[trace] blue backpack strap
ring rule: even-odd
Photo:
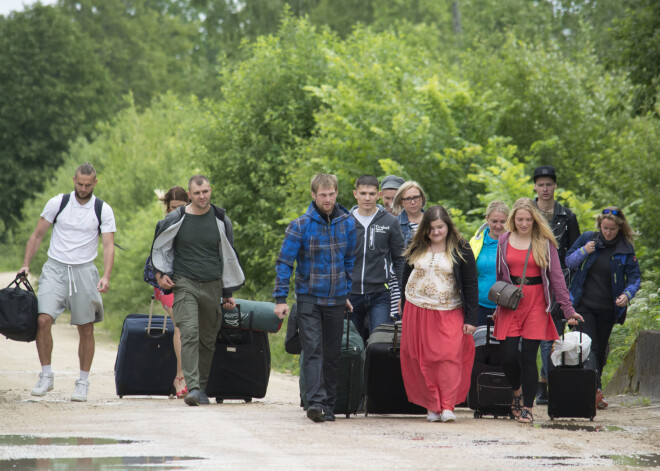
[[[70,193],[65,193],[67,194],[63,194],[60,206],[58,211],[52,223],[52,224],[56,224],[57,218],[67,205],[70,199]]]

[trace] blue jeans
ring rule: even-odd
[[[351,319],[360,333],[363,329],[365,317],[368,317],[369,325],[369,333],[371,334],[378,325],[385,324],[391,324],[393,323],[390,317],[390,290],[384,290],[379,292],[364,294],[350,294],[349,299],[353,307],[353,311]]]
[[[541,341],[540,349],[542,362],[541,377],[547,380],[548,362],[554,341]],[[555,326],[560,337],[563,333],[564,329],[564,325],[561,319],[553,319]]]

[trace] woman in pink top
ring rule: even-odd
[[[177,398],[185,397],[188,391],[182,370],[181,357],[181,346],[180,329],[175,325],[173,339],[174,349],[177,361],[177,371],[174,383]],[[158,196],[165,206],[166,214],[171,212],[182,206],[189,204],[190,200],[188,194],[185,189],[179,186],[175,186],[164,194]],[[174,323],[173,312],[172,310],[174,299],[173,293],[166,294],[159,288],[154,287],[155,299],[160,301],[163,307]]]
[[[495,337],[501,341],[504,371],[514,390],[512,413],[520,423],[533,423],[532,411],[538,380],[538,371],[536,363],[537,354],[541,340],[558,340],[558,335],[550,314],[552,297],[556,298],[570,324],[574,325],[583,318],[573,310],[557,253],[557,244],[551,229],[530,198],[522,198],[516,201],[506,223],[507,231],[499,237],[497,252],[497,280],[520,285],[526,256],[531,246],[522,298],[516,311],[498,306],[495,312]]]

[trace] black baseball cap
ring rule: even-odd
[[[554,167],[547,165],[543,165],[535,168],[533,175],[533,177],[535,183],[538,177],[551,177],[556,183],[556,175]]]

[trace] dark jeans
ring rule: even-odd
[[[479,305],[478,308],[478,319],[477,326],[485,326],[487,323],[487,318],[488,316],[492,316],[495,311],[496,308],[490,308]],[[492,322],[491,325],[493,325]]]
[[[369,324],[369,335],[378,325],[393,323],[390,317],[390,290],[384,290],[382,291],[365,294],[350,294],[349,299],[353,307],[353,311],[351,319],[357,328],[359,332],[362,332],[364,324],[365,318],[368,318]]]
[[[602,373],[607,361],[607,350],[610,336],[614,325],[616,321],[614,310],[608,311],[592,310],[581,305],[579,312],[584,317],[583,333],[588,334],[592,341],[589,355],[592,365],[597,369],[597,387],[602,389],[601,379]]]
[[[345,306],[324,306],[303,302],[297,302],[297,313],[299,332],[303,353],[303,361],[302,365],[305,381],[307,402],[311,405],[318,405],[333,411],[336,400],[338,372]]]
[[[542,378],[547,380],[548,364],[549,359],[552,348],[554,341],[547,341],[543,340],[545,341],[541,341],[540,348],[542,364],[541,375]],[[557,330],[559,337],[563,334],[565,325],[561,319],[554,319],[553,317],[553,321]]]
[[[536,363],[536,359],[540,341],[538,340],[523,339],[520,342],[521,337],[507,337],[502,344],[503,367],[505,375],[511,384],[514,391],[518,389],[522,384],[523,402],[524,407],[533,408],[538,382],[538,371]]]

